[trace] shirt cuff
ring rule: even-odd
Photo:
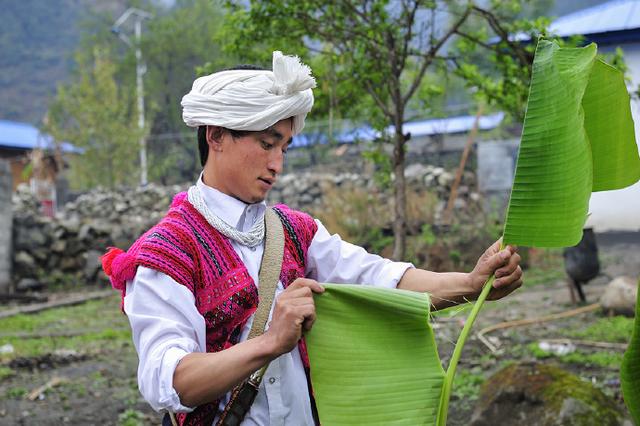
[[[167,349],[163,357],[159,383],[161,388],[160,393],[159,404],[161,409],[167,409],[173,412],[191,412],[195,409],[182,405],[178,394],[173,386],[173,376],[178,363],[189,353],[180,347],[172,347]]]
[[[385,273],[380,275],[386,276],[386,280],[384,281],[381,280],[378,286],[382,287],[391,288],[397,288],[398,284],[407,270],[415,267],[412,263],[402,262],[389,262],[385,267]]]

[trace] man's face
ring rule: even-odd
[[[213,171],[215,178],[214,186],[223,192],[247,203],[256,203],[264,200],[276,181],[278,175],[282,172],[285,155],[292,138],[292,119],[284,119],[264,131],[251,133],[243,137],[235,138],[228,132],[222,133],[219,149],[215,154],[216,158]]]

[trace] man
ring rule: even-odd
[[[190,93],[183,98],[183,116],[188,126],[197,126],[203,173],[187,194],[178,194],[164,220],[146,233],[126,252],[112,249],[104,258],[105,269],[115,287],[123,291],[124,308],[132,326],[134,342],[140,358],[138,377],[141,392],[154,409],[176,412],[180,424],[215,424],[228,401],[231,389],[265,364],[270,363],[256,399],[244,418],[243,425],[314,425],[313,402],[308,391],[308,362],[302,334],[313,326],[316,314],[312,294],[324,292],[319,282],[370,284],[430,293],[436,310],[477,297],[489,275],[497,275],[491,298],[501,298],[521,285],[520,257],[511,246],[500,252],[498,241],[485,252],[471,273],[435,273],[371,254],[330,234],[319,221],[282,205],[275,207],[285,230],[285,250],[282,269],[267,331],[258,337],[247,339],[258,300],[256,287],[263,250],[265,198],[282,171],[285,154],[294,135],[299,133],[313,104],[312,88],[316,85],[309,69],[296,58],[274,52],[273,71],[248,69],[222,71],[196,80]]]

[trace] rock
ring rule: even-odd
[[[46,234],[38,227],[27,226],[29,227],[18,227],[16,228],[14,244],[16,249],[26,249],[28,250],[40,246],[45,245],[47,241]]]
[[[406,167],[405,172],[405,176],[407,180],[414,180],[418,181],[422,179],[427,173],[426,167],[422,164],[416,163],[417,164],[412,164]]]
[[[14,259],[16,266],[26,269],[31,269],[35,268],[36,264],[35,263],[35,259],[28,253],[24,251],[19,251],[16,255]]]
[[[66,241],[62,239],[59,239],[54,242],[51,247],[51,251],[55,252],[56,253],[64,253],[66,248]]]
[[[86,253],[86,258],[85,265],[83,273],[86,279],[90,282],[94,282],[96,279],[98,274],[102,267],[100,258],[102,255],[104,253],[96,250],[91,250]]]
[[[607,286],[604,293],[601,297],[600,302],[604,311],[615,315],[624,315],[633,317],[635,313],[635,304],[637,297],[638,285],[637,281],[630,277],[626,276],[620,276],[611,281]]]
[[[17,283],[16,290],[19,292],[23,292],[39,290],[43,288],[44,284],[38,280],[31,278],[23,278]]]
[[[487,380],[482,387],[480,397],[472,417],[470,426],[510,426],[516,424],[523,426],[614,426],[623,424],[624,418],[614,401],[590,383],[555,366],[533,363],[522,363],[511,365],[503,369]]]

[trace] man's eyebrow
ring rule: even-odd
[[[278,140],[282,140],[284,137],[280,132],[273,128],[269,128],[265,130],[264,133]]]

